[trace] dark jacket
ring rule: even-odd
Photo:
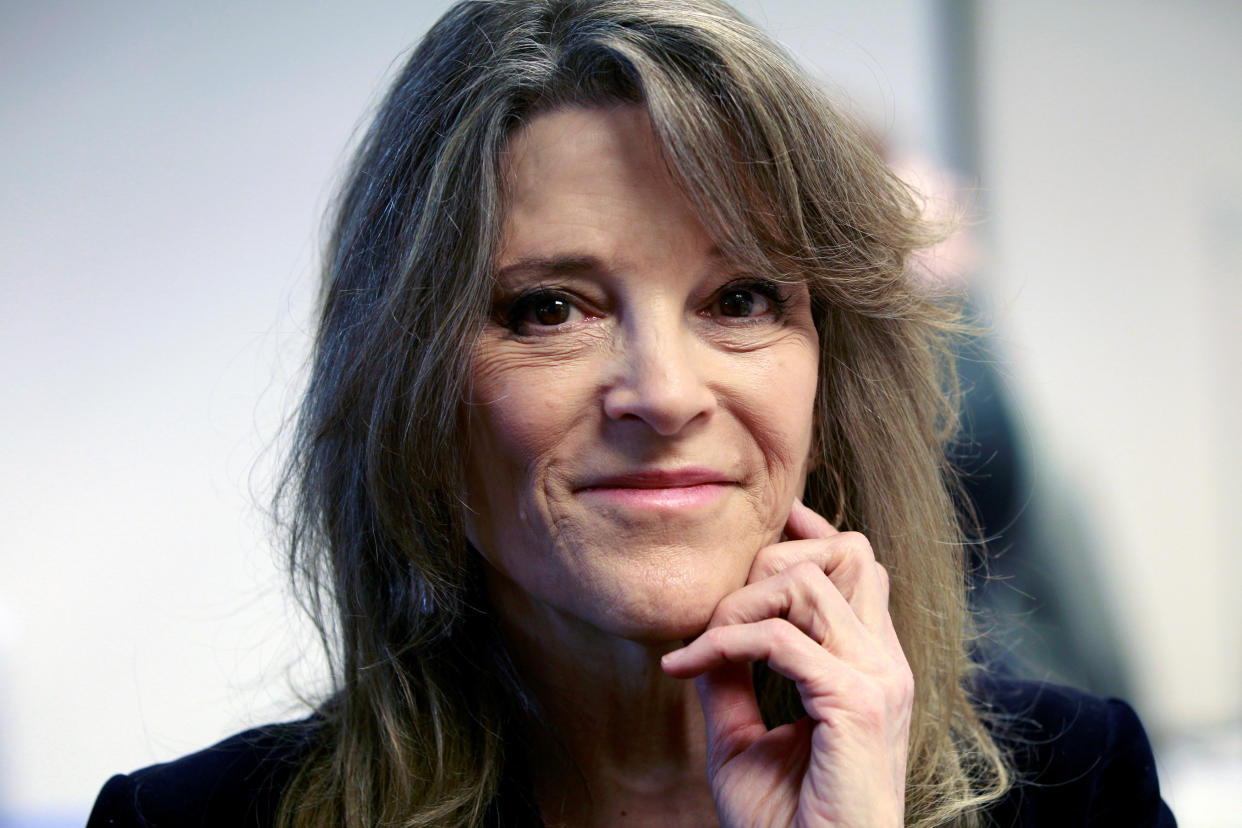
[[[1038,826],[1175,827],[1174,817],[1160,798],[1154,761],[1146,735],[1134,711],[1121,700],[1103,699],[1064,687],[991,678],[979,690],[994,719],[994,736],[1011,753],[1020,778],[1011,792],[988,813],[997,828]],[[316,724],[313,718],[298,722],[266,726],[238,734],[198,753],[109,779],[98,798],[86,828],[200,826],[204,828],[271,828],[282,792],[314,739]],[[539,822],[521,794],[498,799],[490,821],[502,826],[535,825]]]

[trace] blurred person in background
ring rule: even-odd
[[[960,433],[949,443],[948,452],[969,509],[967,529],[972,551],[968,562],[969,600],[983,634],[976,643],[976,655],[994,669],[1015,676],[1067,684],[1107,696],[1128,696],[1132,689],[1116,619],[1101,571],[1092,525],[1075,498],[1075,487],[1044,462],[1037,473],[1031,433],[1016,414],[1002,348],[989,325],[979,322],[979,334],[955,342],[955,366],[961,389]],[[873,130],[871,139],[899,176],[921,195],[927,220],[955,229],[944,241],[916,253],[911,273],[934,292],[947,290],[967,297],[967,314],[973,318],[982,314],[974,297],[984,259],[970,194],[959,177],[922,154],[893,153]]]

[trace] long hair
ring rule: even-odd
[[[913,285],[905,272],[911,252],[933,241],[914,198],[788,56],[728,6],[713,0],[465,0],[451,9],[421,41],[386,97],[359,148],[332,217],[311,375],[296,425],[294,447],[278,498],[290,537],[290,564],[298,594],[317,623],[333,667],[334,692],[320,708],[319,738],[286,792],[280,820],[291,827],[480,825],[514,773],[514,723],[532,711],[487,610],[478,570],[463,534],[463,437],[459,427],[473,343],[487,316],[495,254],[504,214],[503,151],[514,130],[539,113],[566,106],[643,105],[670,169],[726,257],[757,272],[808,283],[821,350],[815,418],[815,459],[804,499],[843,528],[864,532],[890,573],[892,617],[917,682],[906,797],[907,825],[970,824],[981,805],[1000,797],[1008,783],[1007,767],[968,698],[961,540],[941,445],[954,428],[951,363],[945,350],[956,317]],[[787,692],[763,686],[760,700],[773,720],[791,705]]]

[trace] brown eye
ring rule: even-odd
[[[719,299],[719,308],[722,315],[733,317],[745,317],[751,315],[754,305],[754,296],[747,291],[737,290],[731,290],[722,294]]]
[[[558,291],[540,289],[535,290],[516,299],[504,314],[503,322],[510,330],[520,334],[543,332],[580,320],[583,314],[576,304],[573,298]]]
[[[745,318],[764,314],[771,311],[769,298],[753,290],[741,288],[729,288],[720,293],[717,300],[717,311],[722,317]]]
[[[553,326],[562,324],[569,320],[571,305],[564,299],[557,296],[545,296],[537,298],[532,304],[530,310],[531,317],[538,325]]]

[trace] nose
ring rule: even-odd
[[[606,386],[603,402],[605,415],[613,421],[640,421],[662,436],[674,436],[696,420],[709,418],[717,403],[716,395],[707,381],[706,372],[708,355],[702,353],[691,335],[673,325],[643,326],[641,330],[627,331],[617,352],[614,371]]]

